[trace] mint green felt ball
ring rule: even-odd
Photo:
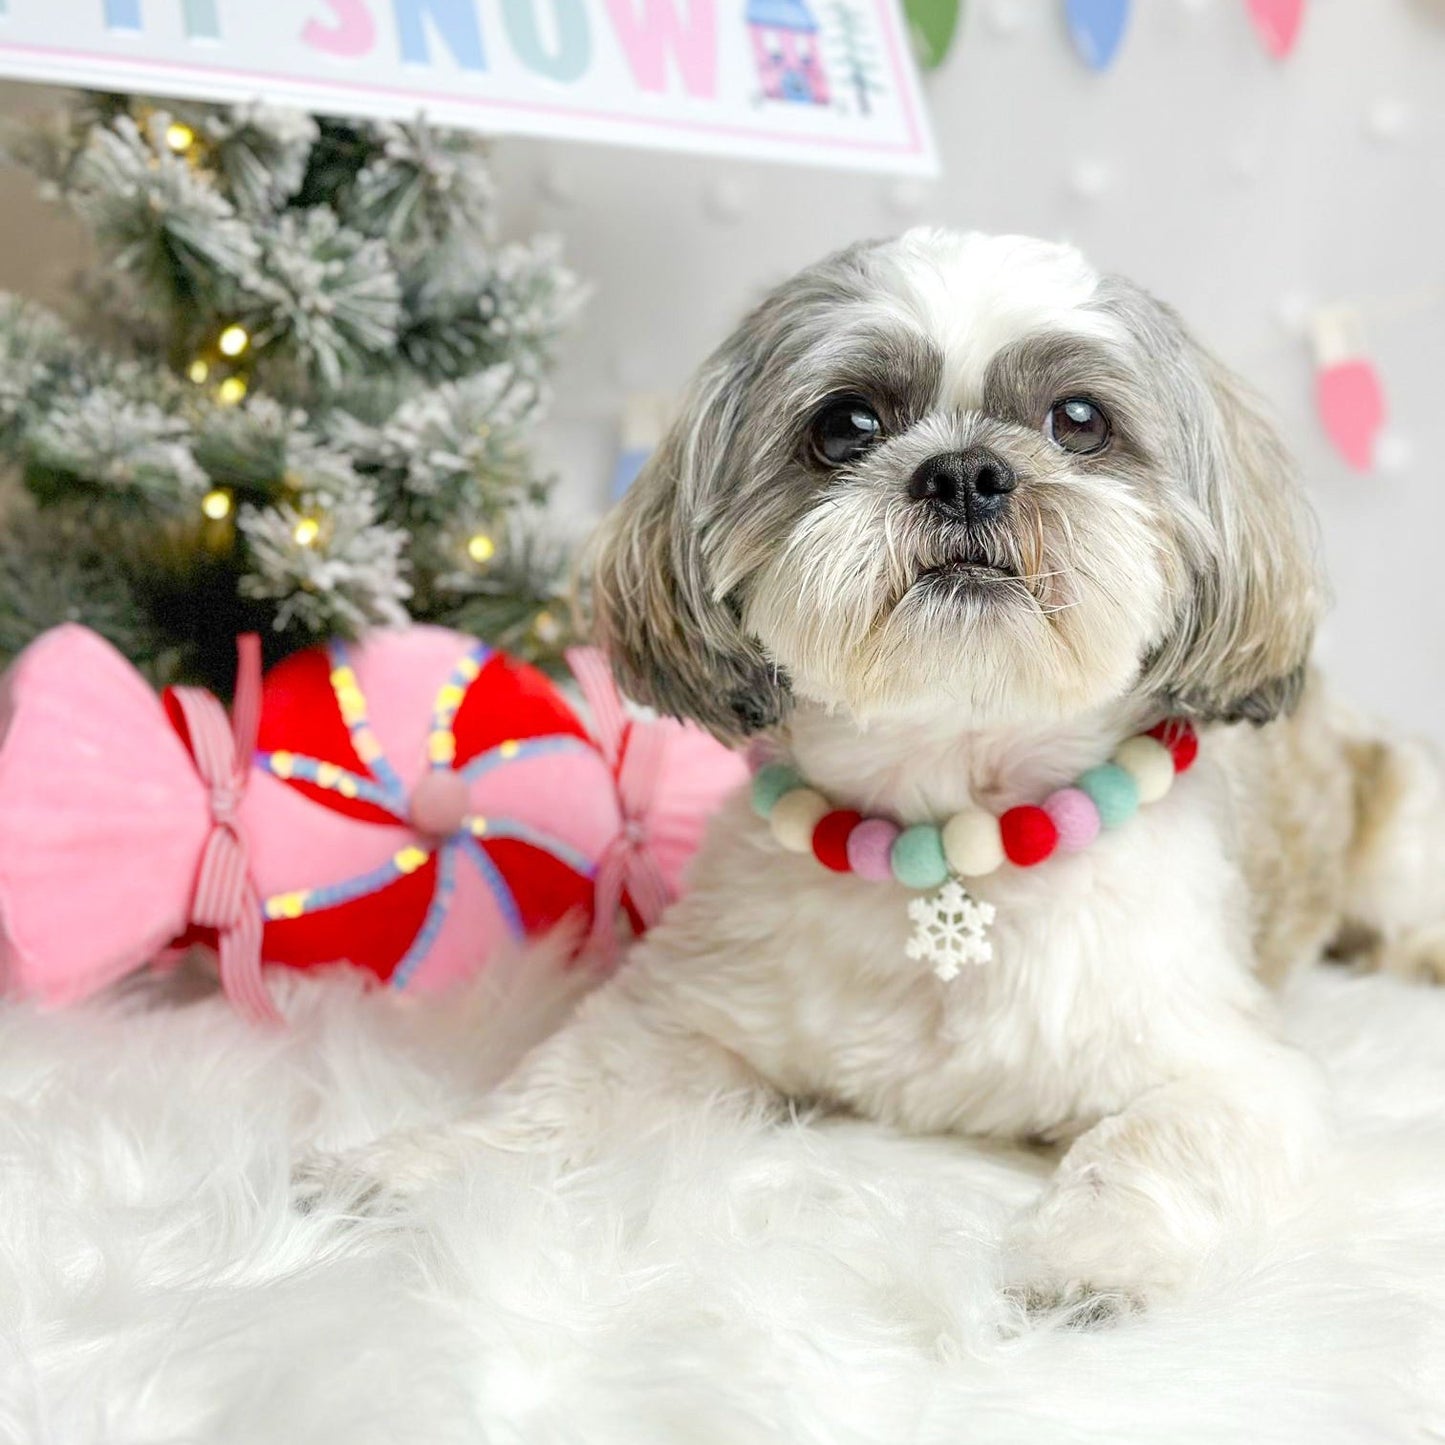
[[[752,781],[751,798],[754,811],[760,816],[766,818],[770,815],[779,798],[788,792],[801,786],[803,781],[796,771],[785,763],[773,762],[762,767]]]
[[[1140,800],[1138,784],[1132,775],[1122,767],[1112,763],[1104,763],[1089,769],[1079,777],[1076,784],[1095,804],[1104,828],[1114,828],[1127,821],[1138,809]]]
[[[940,829],[930,824],[919,824],[903,830],[893,842],[890,854],[890,866],[895,879],[907,887],[919,890],[938,888],[947,880],[950,871],[944,852]]]

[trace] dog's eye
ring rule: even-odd
[[[881,421],[865,400],[854,394],[829,399],[815,416],[810,429],[809,444],[816,459],[826,465],[834,467],[841,466],[855,459],[883,435]]]
[[[1096,404],[1084,398],[1071,397],[1057,401],[1048,412],[1044,427],[1045,435],[1062,449],[1075,454],[1091,454],[1099,451],[1110,441],[1111,429],[1107,416]]]

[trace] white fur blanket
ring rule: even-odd
[[[1338,1083],[1343,1141],[1318,1189],[1285,1228],[1223,1251],[1191,1299],[1099,1330],[1020,1322],[995,1288],[999,1226],[1038,1189],[1045,1165],[1030,1156],[841,1122],[778,1129],[701,1119],[685,1136],[631,1139],[606,1166],[557,1179],[526,1158],[480,1159],[468,1177],[384,1221],[288,1207],[289,1162],[305,1145],[347,1146],[389,1127],[453,1112],[502,1065],[507,1043],[535,1035],[550,1004],[545,989],[500,1004],[488,991],[444,1008],[363,995],[345,978],[291,982],[286,1036],[251,1031],[212,997],[179,998],[174,979],[64,1016],[0,1013],[0,1441],[64,1445],[526,1442],[645,1445],[655,1442],[1223,1442],[1378,1442],[1441,1438],[1445,1430],[1445,993],[1323,971],[1302,981],[1288,1002],[1293,1029],[1328,1061]]]

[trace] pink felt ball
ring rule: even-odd
[[[1080,788],[1068,787],[1057,791],[1046,798],[1042,806],[1054,823],[1058,833],[1058,847],[1064,851],[1078,851],[1094,841],[1101,829],[1100,815],[1092,799]]]
[[[871,817],[859,823],[849,834],[846,847],[848,865],[857,876],[872,881],[883,881],[893,878],[890,860],[892,844],[901,831],[899,827],[885,819]]]

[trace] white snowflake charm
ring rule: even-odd
[[[905,949],[909,958],[932,963],[935,974],[945,982],[956,978],[965,964],[985,964],[993,959],[993,947],[986,934],[996,915],[993,905],[973,899],[956,878],[950,878],[932,895],[915,899],[909,905],[909,915],[915,929]]]

